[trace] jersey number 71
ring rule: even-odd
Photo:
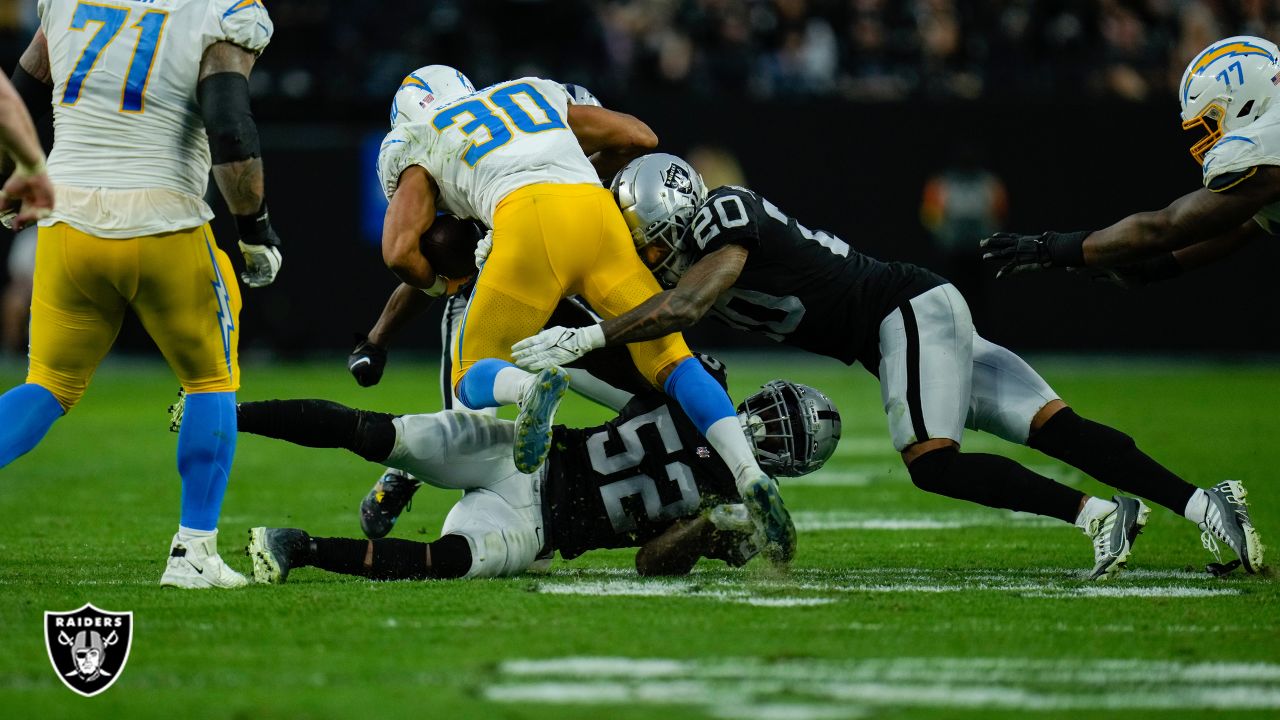
[[[80,97],[86,80],[96,65],[100,56],[115,39],[129,18],[129,8],[80,2],[77,6],[70,25],[70,30],[85,31],[90,23],[98,23],[98,28],[86,45],[67,80],[61,104],[70,106],[76,104]],[[144,111],[144,95],[168,13],[157,10],[147,10],[132,27],[140,30],[122,90],[120,112],[137,113]]]

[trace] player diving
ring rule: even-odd
[[[570,381],[561,367],[548,365],[533,375],[510,363],[510,345],[540,328],[565,295],[580,295],[600,314],[609,318],[630,310],[661,290],[635,253],[626,225],[610,195],[598,180],[658,143],[655,134],[639,119],[596,106],[572,104],[563,84],[531,76],[477,90],[460,71],[437,64],[413,73],[404,81],[424,89],[417,106],[427,120],[396,126],[382,141],[377,171],[389,201],[382,235],[383,260],[402,282],[436,296],[455,290],[461,281],[438,275],[420,250],[420,240],[440,211],[481,222],[492,230],[492,246],[455,335],[451,383],[460,402],[472,409],[518,404],[513,450],[515,466],[526,473],[535,471],[549,452],[553,415]],[[629,345],[628,350],[648,382],[674,398],[728,466],[752,518],[767,533],[766,555],[779,564],[789,562],[795,552],[795,529],[773,479],[762,470],[738,426],[733,403],[697,361],[679,333],[667,333]]]
[[[258,134],[250,108],[248,78],[256,59],[271,39],[272,23],[261,3],[241,0],[171,0],[161,9],[144,2],[116,6],[66,0],[39,0],[40,26],[14,73],[15,88],[36,117],[53,110],[56,131],[47,171],[56,188],[56,208],[40,222],[30,329],[29,371],[25,383],[0,396],[0,468],[34,448],[55,422],[75,406],[119,332],[126,310],[133,310],[187,391],[186,419],[178,439],[178,470],[182,480],[181,516],[160,585],[187,588],[235,588],[248,582],[224,563],[217,551],[217,525],[235,451],[235,394],[240,382],[237,352],[241,298],[230,261],[216,245],[208,223],[214,215],[204,198],[210,170],[235,220],[246,265],[242,278],[251,288],[270,285],[281,265],[280,244],[268,218]]]
[[[570,560],[592,549],[637,547],[636,568],[642,575],[685,575],[702,556],[741,566],[761,550],[767,540],[741,503],[733,475],[676,403],[651,387],[631,401],[615,419],[596,427],[578,430],[555,425],[549,458],[534,474],[516,469],[511,450],[516,434],[514,422],[463,410],[400,416],[357,410],[323,400],[274,400],[239,404],[239,430],[310,446],[344,448],[370,461],[406,471],[428,486],[465,492],[447,515],[439,538],[428,543],[383,537],[393,526],[398,509],[361,517],[369,540],[313,537],[299,528],[252,528],[248,550],[258,582],[282,583],[294,568],[311,566],[338,573],[384,580],[507,577],[547,563],[555,552]],[[817,389],[776,379],[744,401],[734,418],[760,464],[776,476],[798,476],[818,470],[833,453],[840,435],[840,416],[831,401]],[[721,366],[710,364],[708,373],[718,373]]]
[[[901,455],[914,484],[923,490],[991,507],[1035,513],[1076,525],[1092,540],[1095,560],[1089,579],[1108,579],[1123,569],[1150,510],[1138,500],[1118,495],[1109,500],[1089,496],[998,455],[960,451],[964,428],[981,430],[1056,458],[1113,487],[1153,500],[1198,524],[1208,542],[1224,541],[1251,573],[1262,563],[1262,545],[1250,521],[1241,483],[1228,481],[1203,490],[1193,486],[1141,452],[1129,435],[1076,414],[1022,358],[976,334],[964,297],[942,277],[920,267],[870,258],[829,233],[810,230],[758,194],[730,185],[707,192],[697,171],[677,156],[653,153],[633,161],[617,175],[611,186],[640,254],[667,288],[629,313],[586,327],[549,328],[513,346],[514,361],[528,369],[562,364],[593,350],[688,328],[709,313],[732,326],[851,364],[858,361],[878,378],[893,445]]]

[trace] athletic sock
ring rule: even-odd
[[[178,440],[178,469],[182,479],[181,517],[180,526],[192,530],[212,531],[216,529],[235,451],[237,436],[235,392],[189,393],[186,398],[186,406]]]
[[[298,566],[310,565],[332,572],[380,580],[441,579],[462,577],[470,570],[472,559],[469,545],[464,536],[449,534],[429,544],[393,538],[370,540],[359,540],[342,538],[311,538],[308,556]]]
[[[1179,513],[1183,512],[1197,488],[1164,467],[1140,450],[1130,436],[1118,430],[1081,417],[1070,408],[1064,408],[1056,413],[1027,440],[1029,446],[1079,469],[1111,487],[1145,498]]]
[[[54,422],[65,413],[54,395],[47,389],[37,384],[27,383],[13,388],[0,397],[0,468],[4,467],[39,444]]]
[[[763,474],[738,421],[736,411],[725,391],[706,370],[698,359],[690,357],[680,363],[668,377],[664,385],[665,392],[680,404],[685,413],[713,447],[733,473],[740,492],[745,484]]]
[[[983,453],[961,453],[953,447],[929,452],[916,458],[908,468],[913,483],[926,491],[991,507],[1034,513],[1074,523],[1085,494],[1034,472],[1007,458]]]
[[[1088,534],[1091,521],[1104,516],[1114,511],[1117,507],[1116,503],[1090,496],[1074,521],[1075,526]]]
[[[237,409],[240,431],[288,441],[295,444],[309,447],[346,449],[372,462],[383,462],[390,455],[397,437],[392,414],[359,410],[326,400],[298,399],[240,403]]]
[[[485,408],[516,404],[521,400],[536,376],[518,368],[510,362],[491,358],[486,358],[475,363],[467,371],[457,385],[457,397],[467,407],[474,410]]]
[[[1206,520],[1208,506],[1208,496],[1205,490],[1201,489],[1196,489],[1187,503],[1182,513],[1185,518],[1198,525]]]
[[[187,542],[191,542],[217,535],[217,530],[199,530],[180,525],[178,530],[177,537],[179,541]]]

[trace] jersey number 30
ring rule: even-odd
[[[471,118],[461,126],[462,132],[472,139],[462,157],[468,166],[472,167],[487,154],[510,142],[513,136],[511,128],[530,134],[566,127],[564,121],[543,95],[529,83],[521,82],[502,86],[492,91],[487,98],[476,97],[444,109],[435,116],[432,123],[436,130],[441,132],[455,125],[465,116]],[[476,134],[488,135],[483,141],[477,141]],[[540,120],[530,114],[530,110],[543,116]],[[523,96],[525,103],[518,100]]]
[[[104,51],[115,39],[128,20],[129,8],[83,3],[77,5],[70,26],[70,30],[85,31],[90,23],[96,23],[98,28],[86,45],[67,80],[61,104],[75,105],[82,93],[86,81]],[[168,12],[148,9],[132,27],[139,31],[123,86],[120,112],[139,113],[144,110],[144,94]]]

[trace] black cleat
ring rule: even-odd
[[[245,552],[252,559],[254,581],[260,583],[281,584],[285,582],[290,571],[306,553],[310,540],[309,534],[300,529],[255,527],[249,530],[249,544]]]
[[[401,513],[411,509],[412,498],[422,483],[409,474],[397,469],[388,468],[361,502],[360,511],[360,521],[362,530],[367,538],[374,539],[385,537],[392,529]]]

